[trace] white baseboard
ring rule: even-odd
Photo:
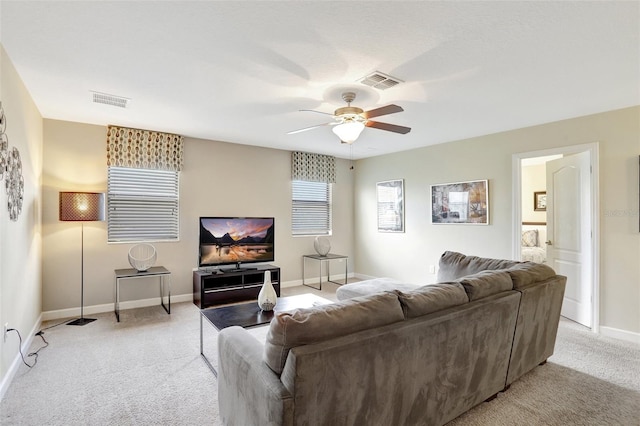
[[[42,321],[46,321],[65,318],[80,317],[80,307],[57,310],[47,311],[42,313]],[[159,296],[154,298],[125,301],[120,301],[120,310],[160,305],[160,300]],[[94,314],[114,311],[114,303],[109,303],[100,305],[84,306],[84,312],[85,316]],[[171,295],[171,301],[175,303],[193,301],[193,296],[192,292],[187,294],[177,295]],[[283,282],[281,282],[281,288],[293,287],[302,285],[302,279]],[[331,281],[344,282],[344,274],[331,274]],[[306,284],[316,284],[319,280],[317,276],[304,279]],[[355,277],[354,273],[351,273],[346,276],[351,279]],[[326,277],[323,277],[323,282],[326,282]]]
[[[54,320],[57,319],[79,317],[80,315],[80,307],[42,312],[42,321]],[[129,301],[120,301],[120,310],[160,305],[160,297],[153,298],[133,300]],[[109,303],[100,305],[84,306],[84,312],[85,316],[99,313],[110,312],[114,312],[114,303]],[[187,294],[177,295],[171,295],[171,302],[176,303],[192,301],[194,296],[191,292]]]
[[[14,359],[6,373],[0,382],[0,401],[2,400],[18,370],[22,361],[20,352],[18,351],[15,355]],[[38,330],[40,330],[43,316],[41,314],[38,318],[31,331],[27,335],[22,335],[23,343],[21,348],[22,352],[26,354]]]
[[[303,284],[302,279],[296,280],[281,282],[281,288],[286,288],[298,286],[304,285]],[[339,283],[344,282],[345,276],[344,272],[341,274],[331,274],[330,279]],[[305,278],[305,284],[315,284],[319,283],[318,275],[314,277],[309,277]],[[353,278],[355,277],[354,273],[347,274],[347,278]],[[326,276],[322,276],[322,281],[323,283],[327,281]]]
[[[637,333],[620,329],[617,329],[612,327],[600,326],[600,333],[605,336],[627,341],[638,344],[640,344],[640,333]]]
[[[365,274],[355,274],[355,278],[357,278],[361,280],[369,280],[373,279],[380,278],[380,277],[364,275]]]

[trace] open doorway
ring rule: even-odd
[[[521,170],[521,235],[520,260],[541,263],[547,263],[547,216],[546,205],[547,195],[546,172],[546,162],[563,157],[561,155],[551,155],[547,156],[533,157],[522,159],[520,164]]]
[[[558,273],[568,277],[562,315],[586,326],[598,333],[599,323],[599,301],[598,180],[598,143],[513,154],[513,258],[549,264]],[[582,157],[582,162],[572,161]],[[569,185],[578,185],[569,190]]]

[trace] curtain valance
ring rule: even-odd
[[[292,152],[292,180],[297,180],[317,182],[335,183],[335,157],[325,155],[301,152]]]
[[[173,171],[181,171],[183,163],[183,137],[175,134],[113,126],[109,125],[107,131],[107,165],[112,166]]]

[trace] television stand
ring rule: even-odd
[[[241,272],[257,270],[258,269],[257,267],[253,267],[241,266],[241,262],[236,263],[236,264],[235,268],[223,269],[219,269],[222,273],[233,272]]]
[[[224,274],[228,272],[237,272],[254,271],[258,269],[257,267],[253,266],[241,266],[242,264],[241,262],[237,262],[235,268],[233,268],[225,269],[223,268],[217,269]]]
[[[252,270],[256,270],[256,268],[234,268],[230,269],[220,269],[220,270],[223,274],[226,273],[240,272],[244,272]]]
[[[229,269],[225,270],[221,273],[214,271],[197,270],[193,272],[193,303],[201,309],[220,304],[256,299],[264,281],[264,271],[270,271],[272,284],[278,296],[280,296],[280,268],[273,265],[262,265],[257,267],[243,268],[239,271],[235,269]]]

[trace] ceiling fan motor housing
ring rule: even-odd
[[[337,118],[338,117],[345,115],[359,115],[363,113],[363,109],[356,107],[346,106],[348,107],[343,107],[336,109],[334,114]]]

